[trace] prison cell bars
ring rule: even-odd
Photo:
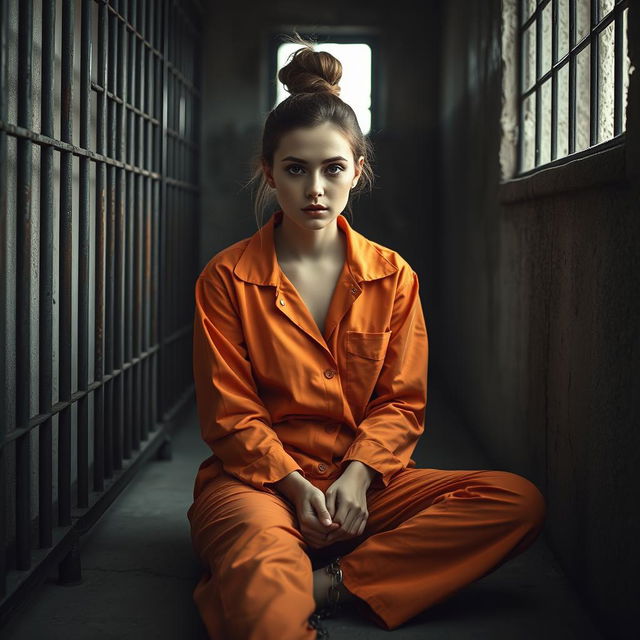
[[[600,35],[614,20],[614,139],[623,133],[623,80],[624,62],[623,58],[624,12],[629,4],[628,0],[615,0],[612,11],[604,16],[600,15],[600,0],[590,0],[589,11],[589,33],[577,43],[577,19],[576,0],[568,0],[568,52],[558,59],[558,44],[559,0],[536,0],[535,9],[526,20],[524,10],[531,0],[519,0],[517,12],[518,18],[518,83],[519,89],[518,116],[519,128],[517,162],[517,174],[524,174],[537,168],[541,163],[540,159],[542,122],[541,93],[542,85],[551,77],[551,121],[550,162],[544,162],[545,166],[552,164],[558,157],[557,127],[558,123],[558,71],[568,63],[568,89],[569,103],[567,155],[576,154],[576,124],[577,118],[576,77],[577,55],[590,45],[590,59],[589,146],[599,145],[599,114],[600,70],[599,63]],[[524,156],[524,106],[528,97],[535,94],[535,143],[533,168],[523,172]],[[524,34],[534,24],[536,30],[535,63],[535,80],[530,87],[524,87],[524,68],[527,62],[523,44]],[[541,71],[542,29],[542,13],[551,2],[552,9],[551,50],[551,67],[542,75]]]
[[[79,536],[94,524],[144,461],[155,455],[167,457],[171,425],[192,398],[191,353],[192,291],[197,269],[195,245],[198,222],[199,56],[201,4],[176,0],[61,0],[60,140],[54,137],[54,55],[57,0],[42,0],[41,131],[32,129],[33,95],[33,3],[19,0],[17,123],[8,123],[9,3],[0,1],[0,291],[1,298],[0,331],[0,506],[3,516],[14,509],[15,518],[0,522],[0,624],[52,567],[59,563],[60,582],[80,581]],[[31,345],[32,229],[32,145],[40,147],[40,193],[38,330],[39,413],[30,416]],[[89,372],[91,197],[95,197],[95,271],[94,372]],[[59,296],[54,301],[54,151],[60,154],[59,205]],[[79,146],[73,140],[75,27],[78,12],[81,20],[80,49]],[[10,210],[7,179],[8,135],[17,143],[16,209]],[[73,201],[78,192],[78,294],[76,315],[72,299]],[[38,431],[38,514],[31,513],[31,433]],[[57,481],[57,514],[53,512],[54,416],[58,416]],[[77,391],[72,389],[72,345],[74,314],[77,318]],[[56,337],[58,346],[58,401],[53,403],[53,356]],[[96,150],[91,150],[91,95],[96,95]],[[72,407],[77,406],[77,458],[72,460]],[[59,335],[53,336],[54,304],[59,310]],[[78,158],[78,185],[74,191],[73,158]],[[90,193],[91,164],[95,165],[95,193]],[[97,11],[97,42],[93,38],[93,18]],[[72,483],[71,465],[76,463],[77,481]],[[9,493],[9,479],[15,480],[15,496]],[[88,457],[93,433],[93,468]]]

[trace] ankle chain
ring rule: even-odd
[[[316,629],[317,633],[316,636],[316,640],[329,640],[329,633],[327,629],[321,624],[320,620],[322,616],[317,613],[313,613],[309,618],[309,624],[311,628]]]
[[[335,614],[338,610],[340,604],[340,596],[341,594],[338,587],[343,581],[343,573],[340,564],[341,557],[337,555],[326,568],[327,573],[331,575],[331,579],[332,583],[328,590],[328,608],[327,617]]]

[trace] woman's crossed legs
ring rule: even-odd
[[[494,570],[532,544],[543,527],[546,508],[543,497],[535,485],[524,477],[505,471],[477,470],[446,470],[410,468],[397,473],[385,489],[370,488],[367,494],[369,516],[363,535],[318,550],[309,548],[298,528],[294,507],[283,497],[260,491],[225,473],[208,485],[189,511],[193,544],[206,569],[194,591],[194,598],[211,638],[247,639],[313,640],[317,633],[307,623],[315,608],[313,571],[340,554],[345,589],[356,596],[363,611],[382,628],[393,629],[429,607],[453,595],[459,589]],[[324,492],[336,478],[309,479]]]

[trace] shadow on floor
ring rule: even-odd
[[[193,483],[199,463],[209,455],[207,445],[201,440],[194,409],[182,428],[173,437],[173,460],[149,462],[81,542],[83,583],[75,586],[57,586],[55,574],[49,577],[0,632],[0,636],[14,640],[202,640],[208,639],[191,596],[201,569],[191,547],[186,511],[191,504]],[[544,533],[530,548],[489,575],[467,586],[446,601],[425,611],[392,632],[397,640],[422,639],[488,640],[591,639],[601,638],[544,542]],[[414,456],[417,466],[446,469],[482,469],[493,468],[444,403],[439,393],[430,386],[426,428]],[[389,637],[388,633],[349,609],[336,618],[323,621],[333,639],[364,640]]]

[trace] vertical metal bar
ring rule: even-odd
[[[104,360],[105,352],[105,246],[106,190],[107,186],[106,165],[101,160],[96,163],[96,223],[95,256],[95,366],[94,377],[99,382],[103,382],[105,366]],[[98,6],[98,81],[104,90],[97,95],[96,149],[99,154],[106,155],[107,103],[106,89],[107,85],[107,6],[101,2]],[[94,489],[101,492],[104,488],[105,466],[105,453],[104,412],[105,408],[104,385],[100,384],[94,394]]]
[[[133,246],[133,222],[136,214],[132,209],[133,200],[132,183],[132,173],[128,168],[124,173],[124,183],[126,205],[125,210],[125,227],[126,241],[124,246],[125,250],[124,319],[124,348],[123,361],[132,362],[132,319],[133,305],[132,284],[134,259]],[[123,373],[124,395],[123,412],[124,410],[122,454],[125,459],[132,458],[133,403],[137,398],[133,384],[135,373],[131,367]],[[124,49],[127,61],[123,68],[129,70],[126,74],[126,84],[122,87],[123,99],[128,104],[132,88],[132,76],[130,72],[134,63],[132,54],[135,37],[126,26],[122,35],[124,39]],[[125,161],[130,165],[130,138],[132,130],[132,113],[131,109],[125,109],[123,128],[123,144]],[[131,2],[127,2],[126,11],[120,11],[130,23]]]
[[[615,10],[615,28],[614,41],[615,57],[614,62],[615,68],[614,73],[615,77],[614,84],[614,136],[619,136],[622,132],[623,108],[623,87],[624,81],[623,77],[624,63],[623,39],[624,35],[623,13],[620,5],[616,5]]]
[[[576,106],[576,55],[574,50],[576,37],[576,0],[569,0],[569,75],[569,143],[568,154],[575,153],[576,133],[576,121],[577,117]]]
[[[88,158],[82,156],[79,160],[79,181],[78,282],[78,388],[85,391],[89,385],[89,332],[90,224],[89,183],[90,162]],[[80,147],[88,150],[90,134],[89,126],[90,118],[92,26],[92,15],[94,0],[83,0],[82,5],[80,72],[81,76],[80,97]],[[88,396],[85,395],[78,400],[77,421],[78,442],[77,447],[77,506],[81,508],[89,507],[89,432]]]
[[[536,105],[535,109],[536,113],[535,132],[535,157],[534,166],[536,167],[540,164],[541,142],[541,119],[542,114],[540,77],[542,60],[541,56],[542,42],[542,12],[539,4],[535,10],[536,40],[536,78],[535,97]]]
[[[147,352],[150,346],[147,327],[150,310],[150,302],[149,293],[151,238],[150,228],[151,224],[151,177],[145,176],[143,180],[143,190],[144,194],[143,203],[144,245],[143,259],[144,263],[143,282],[143,312],[144,316],[143,335],[144,350]],[[143,366],[144,404],[142,411],[143,416],[142,420],[145,439],[152,426],[150,422],[150,400],[149,367],[148,358],[146,358]],[[149,90],[150,86],[152,57],[151,51],[145,44],[144,51],[144,89],[142,97],[142,109],[146,115],[150,110]],[[150,168],[149,153],[148,155],[151,123],[145,119],[142,124],[143,130],[142,165],[146,169]],[[152,3],[148,0],[142,0],[142,9],[141,13],[144,37],[148,40],[150,31],[149,20],[150,16],[149,5]]]
[[[157,409],[161,421],[164,417],[165,387],[165,342],[167,315],[167,308],[166,297],[167,289],[166,274],[168,270],[166,244],[166,223],[169,209],[167,176],[169,171],[168,138],[167,131],[169,115],[168,111],[171,97],[169,84],[170,80],[169,66],[169,25],[171,18],[169,7],[170,0],[163,0],[162,48],[163,54],[162,117],[161,121],[162,159],[162,175],[159,233],[159,245],[160,283],[158,292],[159,304],[159,335],[158,342],[159,346],[156,365],[156,371],[157,387],[159,391]]]
[[[20,137],[17,141],[17,234],[16,341],[16,420],[18,428],[28,428],[30,416],[30,371],[31,359],[30,346],[31,250],[31,234],[32,144],[27,138]],[[30,514],[31,498],[30,484],[31,480],[31,432],[27,433],[16,440],[16,569],[27,570],[31,565],[31,518]],[[31,130],[32,116],[32,53],[33,31],[33,9],[31,0],[21,0],[19,8],[18,61],[18,102],[17,125]]]
[[[115,192],[114,269],[115,273],[114,284],[114,369],[121,371],[113,381],[114,402],[113,413],[113,457],[114,469],[122,469],[124,430],[124,376],[122,372],[124,361],[124,302],[125,239],[124,220],[124,169],[118,166],[115,170]],[[124,58],[126,51],[124,44],[124,24],[119,17],[115,17],[114,23],[117,57],[115,71],[115,93],[121,100],[115,106],[115,140],[116,146],[114,158],[120,161],[124,160],[123,147],[123,139],[125,87],[124,79],[126,66]],[[122,2],[118,1],[116,7],[122,15]]]
[[[53,276],[54,198],[53,194],[54,168],[54,151],[52,146],[41,145],[40,191],[39,310],[39,413],[46,413],[51,409],[53,380]],[[42,56],[41,79],[41,134],[54,137],[54,72],[56,0],[44,0],[42,4]],[[53,466],[52,455],[52,419],[48,418],[39,428],[39,471],[38,475],[39,495],[39,548],[51,547],[53,522],[52,505]]]
[[[148,115],[151,111],[150,104],[150,93],[153,76],[152,71],[153,54],[149,47],[145,45],[145,70],[144,97],[144,103],[143,112]],[[151,123],[146,117],[143,121],[144,133],[144,169],[151,169],[150,154]],[[150,27],[151,9],[152,2],[145,0],[144,24],[143,37],[149,42],[151,29]]]
[[[146,49],[143,41],[139,39],[139,64],[136,70],[138,75],[137,90],[137,96],[136,105],[139,110],[143,112],[143,99],[144,95],[143,90],[146,78],[145,68],[146,60]],[[142,118],[138,115],[137,125],[136,166],[143,167],[143,151],[142,153],[144,127]],[[145,0],[138,0],[138,14],[137,18],[138,30],[142,29],[144,10],[144,6]]]
[[[151,327],[150,344],[154,346],[158,344],[159,339],[158,328],[158,317],[160,312],[158,304],[160,293],[159,273],[160,269],[159,258],[159,231],[161,219],[162,203],[162,188],[163,178],[155,181],[153,187],[152,245],[154,258],[152,263],[153,271],[151,302],[151,312],[152,320]],[[154,117],[156,121],[154,128],[154,171],[161,174],[163,170],[162,155],[163,132],[162,127],[162,116],[165,81],[164,75],[165,65],[164,57],[155,57],[155,84]],[[148,358],[147,366],[150,373],[150,399],[152,420],[155,425],[158,421],[157,404],[158,400],[157,375],[157,352]],[[155,13],[154,36],[156,49],[161,50],[163,22],[163,4],[159,4]]]
[[[599,0],[591,0],[590,7],[590,65],[591,69],[590,82],[590,145],[593,146],[598,143],[599,126],[599,34],[593,32],[599,20]]]
[[[558,72],[554,69],[552,73],[552,103],[551,107],[552,111],[551,116],[552,120],[551,127],[551,153],[550,157],[552,161],[556,159],[557,155],[557,138],[558,116]],[[558,41],[559,19],[559,13],[558,0],[553,0],[552,9],[552,66],[557,65],[558,55]]]
[[[10,428],[15,428],[15,376],[9,374],[14,370],[15,328],[14,314],[8,315],[8,311],[15,309],[15,250],[13,240],[17,213],[8,209],[7,194],[7,135],[5,130],[0,128],[0,374],[6,382],[0,386],[0,513],[8,513],[10,507],[7,492],[7,448],[4,443],[7,432]],[[8,10],[6,2],[0,2],[0,120],[6,123],[8,112]],[[0,598],[4,598],[7,592],[6,576],[7,572],[7,557],[5,551],[9,537],[6,517],[0,521],[0,547],[3,551],[0,555]]]
[[[108,196],[107,200],[106,235],[106,324],[105,338],[106,360],[106,371],[111,375],[114,371],[114,308],[115,298],[114,283],[115,261],[115,230],[116,208],[115,196],[116,188],[116,168],[112,165],[107,165]],[[114,469],[114,436],[113,432],[115,419],[114,412],[114,381],[111,377],[105,384],[105,477],[112,478]],[[108,83],[111,93],[116,94],[116,73],[118,61],[117,50],[117,17],[109,11],[108,18],[109,51],[108,68]],[[107,152],[110,158],[116,158],[115,126],[116,122],[116,101],[109,97],[108,108],[108,129],[109,135]]]
[[[526,60],[523,48],[523,30],[522,26],[523,14],[523,8],[522,4],[524,0],[517,3],[517,58],[518,62],[517,69],[518,122],[518,146],[516,156],[516,175],[521,174],[523,167],[524,145],[524,101],[523,94],[525,89],[524,84],[524,67]]]
[[[150,178],[145,176],[141,180],[141,194],[140,223],[141,241],[140,248],[141,270],[140,291],[142,302],[140,320],[140,329],[141,347],[143,352],[147,352],[149,347],[146,330],[147,316],[149,312],[148,286],[148,257],[150,237],[149,232],[149,216],[150,212],[149,191],[149,182]],[[140,374],[144,400],[140,408],[141,438],[146,441],[149,431],[149,415],[148,408],[150,401],[149,391],[148,357],[142,363]],[[148,82],[150,75],[150,55],[148,49],[145,45],[143,51],[144,64],[142,65],[144,90],[140,96],[142,110],[146,113],[148,112]],[[141,125],[141,153],[140,158],[141,166],[148,168],[147,159],[148,131],[146,120]],[[148,0],[141,0],[140,12],[141,20],[141,25],[144,25],[144,37],[148,37],[147,19],[148,15]]]
[[[139,358],[141,354],[140,329],[141,301],[140,284],[140,240],[141,236],[139,215],[140,205],[139,183],[141,176],[133,173],[130,177],[130,184],[129,201],[131,205],[132,253],[132,354]],[[133,450],[138,450],[140,446],[140,407],[143,396],[140,380],[142,363],[138,361],[134,366],[132,372],[132,380],[133,396],[137,399],[132,408],[131,426],[132,424],[131,445]],[[129,76],[131,81],[131,89],[129,93],[130,103],[138,105],[137,97],[140,91],[139,72],[142,57],[137,53],[141,44],[136,36],[132,34],[130,46],[132,54],[131,72]],[[137,164],[137,136],[139,128],[137,116],[132,113],[128,138],[130,164]],[[136,0],[132,0],[130,8],[131,22],[137,25],[138,6]]]
[[[137,307],[138,315],[137,334],[140,354],[144,353],[145,347],[143,340],[143,323],[145,303],[143,293],[144,261],[144,175],[136,174],[136,200],[137,246],[136,250],[137,264],[136,282],[137,286]],[[144,386],[144,377],[145,361],[143,357],[137,368],[137,386],[141,400],[136,407],[135,423],[136,427],[135,440],[139,443],[146,438],[144,419],[144,407],[146,395],[146,390]],[[142,41],[138,39],[139,54],[138,63],[136,67],[136,106],[141,110],[142,102],[144,75],[143,68],[145,60],[145,47]],[[135,144],[135,163],[137,167],[142,167],[142,156],[141,152],[143,125],[141,118],[137,116],[136,121]],[[136,22],[139,32],[142,24],[143,6],[142,0],[136,0]]]
[[[72,310],[72,229],[73,175],[72,168],[73,154],[67,150],[60,153],[60,216],[59,251],[59,400],[69,402],[72,392],[71,386]],[[74,0],[63,0],[62,9],[61,99],[61,141],[72,143],[73,103],[74,19]],[[59,412],[58,445],[58,524],[62,526],[71,525],[71,405]]]

